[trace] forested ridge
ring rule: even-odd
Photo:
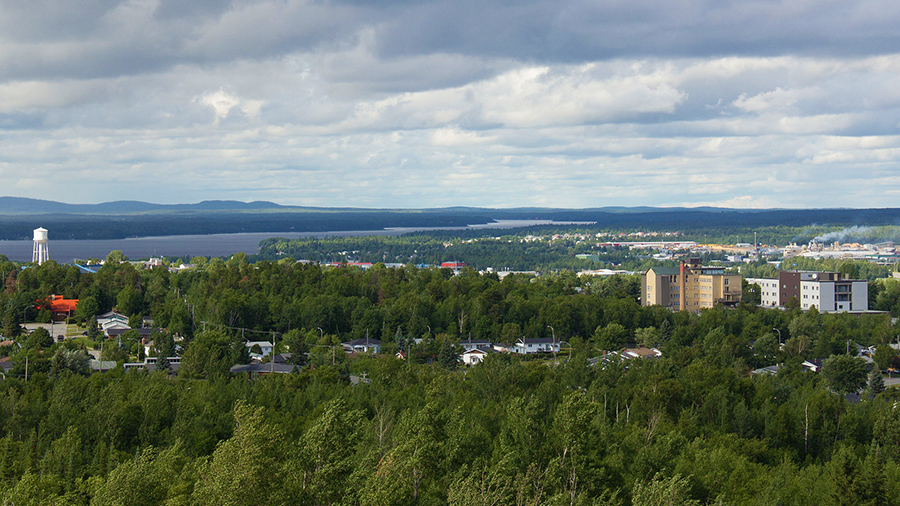
[[[447,269],[322,267],[288,260],[251,264],[240,254],[226,261],[211,259],[192,271],[172,273],[163,268],[143,270],[113,258],[95,275],[51,262],[26,269],[1,260],[3,333],[18,342],[1,350],[18,364],[0,384],[0,498],[8,504],[900,504],[900,410],[893,409],[897,390],[872,383],[856,403],[842,395],[860,384],[832,372],[809,373],[800,362],[818,358],[835,365],[855,354],[856,344],[876,347],[875,362],[890,366],[898,331],[889,314],[857,316],[759,309],[749,305],[694,314],[638,305],[639,276],[592,278],[565,272],[537,277],[482,275],[468,268],[455,275]],[[151,354],[165,356],[178,348],[182,365],[177,375],[117,369],[89,375],[79,357],[96,343],[89,336],[58,343],[18,334],[22,318],[44,318],[33,305],[52,293],[81,299],[75,320],[87,321],[113,307],[128,315],[150,315],[159,328]],[[533,359],[497,354],[470,368],[451,360],[461,339],[489,338],[498,343],[551,335],[564,342],[561,354]],[[245,341],[275,337],[279,350],[291,352],[298,372],[253,380],[227,372],[230,366],[247,360]],[[380,356],[348,356],[334,346],[366,334],[385,343]],[[664,355],[656,360],[603,360],[607,352],[639,344],[657,346]],[[873,305],[900,309],[900,280],[872,282]],[[137,359],[143,350],[132,336],[103,343],[103,354],[120,361]],[[750,375],[752,369],[782,363],[776,375]],[[410,361],[394,357],[398,348],[410,352]],[[30,366],[26,384],[22,367],[26,355]]]

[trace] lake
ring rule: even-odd
[[[162,236],[105,240],[53,240],[51,231],[48,246],[51,259],[61,263],[67,263],[77,259],[105,259],[109,251],[120,250],[129,258],[136,259],[163,256],[189,258],[195,256],[226,257],[239,252],[254,254],[258,252],[259,242],[270,237],[281,237],[292,239],[303,237],[336,237],[387,235],[400,235],[411,232],[423,231],[478,229],[504,229],[543,225],[588,225],[594,222],[557,222],[546,220],[507,220],[483,225],[471,225],[467,227],[395,228],[381,230],[292,233],[277,232],[269,233],[244,233],[200,235]],[[32,260],[33,242],[29,240],[0,241],[0,255],[6,255],[10,260],[24,262]]]

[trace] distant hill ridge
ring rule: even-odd
[[[68,204],[45,200],[0,196],[0,240],[29,240],[35,228],[41,226],[51,231],[51,239],[115,239],[150,236],[224,234],[249,232],[279,235],[304,232],[369,231],[391,228],[464,228],[469,225],[483,225],[505,220],[528,220],[593,223],[592,228],[611,230],[696,230],[701,228],[748,229],[769,226],[867,226],[900,224],[900,209],[764,209],[746,210],[706,207],[695,208],[601,207],[582,209],[560,209],[531,207],[498,209],[469,207],[419,209],[324,208],[280,205],[272,202],[206,201],[193,204],[157,204],[135,201],[120,201],[95,204]]]
[[[122,200],[95,204],[70,204],[47,200],[5,196],[0,198],[0,214],[126,214],[159,211],[179,211],[200,210],[204,211],[223,210],[229,210],[234,211],[243,210],[280,209],[293,206],[282,206],[273,202],[257,201],[247,203],[238,201],[221,200],[205,201],[193,204],[157,204],[139,201]]]
[[[415,212],[419,211],[461,213],[491,213],[504,214],[512,212],[517,214],[570,212],[643,213],[682,211],[699,212],[765,212],[773,209],[739,209],[708,207],[659,207],[639,206],[633,207],[615,206],[588,208],[558,208],[536,207],[502,208],[487,208],[460,206],[437,208],[408,209],[328,207],[314,207],[283,205],[267,201],[246,202],[230,200],[211,200],[190,204],[157,204],[140,201],[124,200],[92,204],[72,204],[46,200],[19,197],[3,196],[0,200],[0,214],[14,215],[23,214],[35,215],[44,214],[75,214],[80,215],[103,214],[125,214],[173,211],[239,211],[270,210],[279,212],[302,211],[383,211]]]

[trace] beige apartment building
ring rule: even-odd
[[[742,290],[742,279],[740,274],[725,274],[725,267],[701,266],[699,259],[690,259],[687,263],[683,262],[679,267],[653,267],[642,275],[642,304],[646,306],[659,305],[675,310],[697,311],[703,308],[710,308],[717,304],[733,306],[740,302]]]

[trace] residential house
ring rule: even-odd
[[[466,351],[473,350],[479,348],[490,348],[493,346],[492,342],[486,339],[469,339],[460,342],[461,347]]]
[[[640,358],[649,359],[662,357],[662,353],[658,349],[654,348],[639,347],[637,348],[624,349],[620,354],[624,359]]]
[[[249,349],[247,350],[252,350],[253,347],[258,345],[261,351],[258,354],[251,351],[250,355],[251,359],[259,361],[264,357],[269,355],[273,351],[274,345],[267,341],[249,341],[244,344]]]
[[[287,374],[291,373],[295,370],[295,366],[291,364],[277,363],[252,363],[250,364],[239,364],[235,365],[230,368],[230,373],[247,373],[250,379],[254,379],[271,374]]]
[[[141,339],[149,339],[153,333],[163,332],[165,330],[161,328],[147,328],[131,329],[113,328],[108,330],[106,334],[108,338],[118,338],[130,330],[134,330],[137,332]]]
[[[376,339],[366,338],[362,338],[341,343],[346,353],[367,353],[376,354],[380,352],[381,341]]]
[[[475,365],[483,362],[486,356],[491,353],[495,353],[492,347],[477,347],[465,351],[460,357],[462,361],[465,365]]]
[[[515,353],[522,354],[551,353],[558,353],[560,349],[560,343],[556,340],[552,338],[521,338],[513,347],[511,351]]]

